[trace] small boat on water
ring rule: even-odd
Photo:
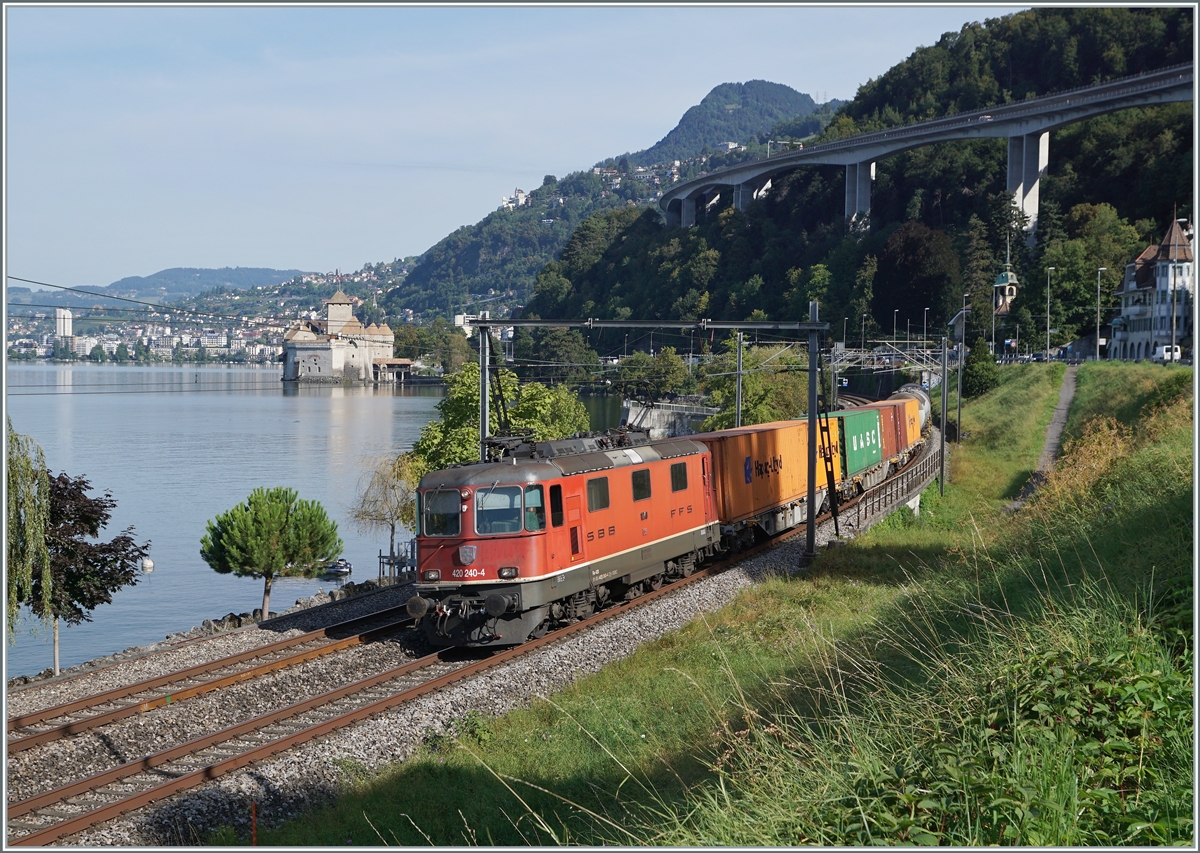
[[[346,575],[351,573],[352,569],[352,564],[346,558],[341,558],[325,567],[324,574],[331,575]]]

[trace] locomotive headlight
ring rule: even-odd
[[[435,582],[440,581],[440,570],[433,569],[424,571],[422,575],[423,580],[430,582]]]
[[[470,499],[471,494],[471,490],[465,488],[461,490],[460,495],[463,501]]]
[[[505,567],[500,567],[498,571],[498,576],[502,579],[511,579],[518,576],[518,567],[514,566],[507,566]]]

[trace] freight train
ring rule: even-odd
[[[417,488],[417,585],[407,608],[435,646],[494,647],[519,644],[587,616],[613,602],[632,599],[673,579],[688,576],[705,560],[803,524],[819,513],[833,491],[841,501],[879,484],[920,451],[930,424],[930,397],[919,385],[905,385],[888,400],[829,413],[827,431],[819,442],[815,507],[808,508],[808,420],[788,420],[653,442],[631,432],[541,442],[516,439],[495,443],[501,452],[491,461],[462,464],[424,475]]]

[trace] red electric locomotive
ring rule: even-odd
[[[610,601],[633,598],[648,589],[657,589],[666,577],[685,576],[720,543],[720,526],[715,516],[710,458],[703,445],[688,439],[637,444],[626,436],[599,436],[538,443],[509,442],[500,461],[463,464],[425,475],[418,487],[417,596],[409,601],[408,612],[421,620],[430,641],[437,645],[476,646],[512,645],[543,635],[549,628],[584,617]]]

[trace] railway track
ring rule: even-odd
[[[47,844],[219,777],[441,689],[522,656],[530,655],[576,634],[719,573],[780,542],[806,533],[804,525],[668,584],[533,641],[474,660],[453,649],[429,655],[289,705],[9,804],[8,843],[14,846],[35,846]],[[928,449],[896,476],[906,475],[911,484],[927,479],[936,459]],[[869,493],[841,506],[842,513],[864,501],[882,510],[878,498]],[[819,525],[832,516],[825,514],[815,520]],[[286,642],[302,646],[302,636]]]
[[[11,755],[129,717],[286,668],[372,640],[411,623],[403,607],[394,607],[226,657],[66,703],[13,717],[7,720],[7,753]]]

